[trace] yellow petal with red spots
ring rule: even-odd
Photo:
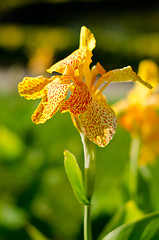
[[[30,99],[34,99],[41,98],[43,93],[43,90],[46,85],[52,81],[52,78],[46,78],[42,76],[40,76],[35,78],[31,77],[25,77],[22,82],[19,83],[18,88],[20,95],[25,97],[25,98],[29,100]]]
[[[111,107],[103,100],[97,99],[93,99],[92,101],[87,108],[87,111],[82,114],[81,115],[80,121],[80,125],[83,131],[90,140],[96,144],[101,147],[105,147],[113,137],[115,133],[115,131],[117,123],[115,114]]]
[[[37,124],[42,123],[44,123],[49,119],[56,113],[63,102],[65,100],[69,87],[72,83],[68,80],[70,78],[63,76],[58,77],[56,76],[51,83],[50,83],[45,87],[44,94],[42,100],[39,105],[35,111],[32,116],[32,121]]]
[[[84,81],[83,80],[83,76],[81,72],[80,73],[79,69],[74,70],[71,65],[67,65],[65,68],[63,75],[65,76],[69,76],[71,81],[76,84],[76,83]]]
[[[88,88],[84,82],[79,82],[79,83],[75,85],[75,88],[72,94],[68,100],[62,105],[60,109],[61,113],[63,113],[69,111],[70,113],[71,114],[75,116],[79,116],[79,115],[87,110],[87,107],[90,102],[92,99],[91,95]]]
[[[153,87],[150,84],[144,81],[132,70],[131,66],[130,66],[119,69],[112,70],[104,74],[99,78],[95,87],[94,91],[98,89],[104,82],[119,82],[132,81],[136,82],[137,81],[141,83],[147,87],[151,89]]]
[[[83,68],[83,65],[85,61],[86,57],[87,56],[89,52],[87,48],[88,47],[84,47],[75,51],[67,57],[64,59],[56,63],[48,69],[47,68],[47,72],[51,73],[55,71],[55,72],[59,72],[59,73],[63,74],[67,65],[71,65],[71,66],[74,70],[79,69],[79,70]]]

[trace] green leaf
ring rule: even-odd
[[[156,213],[149,214],[140,220],[132,222],[128,224],[125,224],[117,228],[108,234],[103,240],[155,240],[159,239],[159,212],[154,212]]]
[[[134,201],[132,200],[129,201],[117,211],[105,227],[100,235],[98,239],[103,239],[104,236],[116,228],[122,225],[123,224],[138,220],[144,217],[144,214],[142,210],[138,208],[138,207]]]
[[[85,194],[84,186],[83,181],[82,174],[77,162],[76,159],[73,154],[66,150],[64,152],[64,164],[67,175],[72,187],[75,194],[78,200],[85,205],[89,205],[90,203]]]

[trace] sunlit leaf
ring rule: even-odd
[[[101,234],[100,235],[98,239],[103,239],[104,236],[116,228],[125,223],[128,223],[137,220],[141,219],[144,215],[143,211],[140,209],[138,207],[135,202],[131,200],[132,201],[129,201],[117,211],[105,227]]]
[[[64,163],[66,172],[72,187],[75,194],[78,200],[85,205],[89,205],[89,201],[86,196],[85,193],[83,181],[82,174],[80,169],[77,163],[76,159],[73,154],[66,150],[64,152],[64,158],[65,156]]]
[[[143,218],[141,220],[132,222],[128,224],[125,224],[117,228],[108,234],[103,240],[155,240],[159,239],[159,212],[154,212],[156,213],[149,214],[147,215]]]

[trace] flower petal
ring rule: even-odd
[[[91,56],[92,58],[92,53],[90,50],[86,56],[85,60],[83,64],[83,70],[82,68],[83,72],[83,73],[85,81],[85,82],[89,89],[90,89],[91,83],[91,79],[92,75],[89,65],[90,67],[90,63],[92,62]]]
[[[67,65],[65,68],[65,70],[63,74],[65,76],[69,76],[71,81],[76,84],[76,83],[81,82],[83,82],[83,76],[81,72],[80,73],[79,69],[74,70],[71,65]]]
[[[70,113],[71,114],[75,116],[79,116],[79,115],[87,110],[87,106],[90,102],[92,99],[91,95],[88,88],[84,82],[79,82],[79,83],[75,85],[75,88],[72,94],[68,100],[62,105],[60,109],[61,113],[69,111]]]
[[[20,95],[25,97],[25,98],[29,100],[30,99],[34,99],[41,98],[42,96],[43,90],[46,85],[52,81],[52,78],[46,78],[42,76],[40,76],[35,78],[31,77],[25,77],[22,82],[19,83],[18,88]]]
[[[37,124],[46,122],[49,119],[56,113],[63,102],[65,100],[69,87],[72,83],[68,80],[69,78],[70,77],[61,76],[59,77],[55,76],[53,81],[45,87],[44,94],[42,100],[39,105],[35,111],[32,116],[32,121]]]
[[[74,70],[79,69],[80,71],[83,67],[83,65],[85,61],[85,59],[89,52],[87,49],[87,47],[84,47],[75,51],[67,57],[64,59],[56,63],[48,69],[47,68],[47,72],[51,73],[55,71],[55,72],[59,72],[59,73],[63,74],[67,65],[71,65],[71,66]]]
[[[87,47],[89,51],[91,51],[95,48],[96,44],[96,41],[94,36],[89,29],[84,26],[82,26],[80,34],[80,44],[79,48]]]
[[[92,66],[91,71],[91,76],[92,74],[91,78],[91,82],[90,86],[91,90],[96,81],[97,77],[97,75],[100,75],[98,74],[102,75],[106,73],[106,70],[102,67],[100,63],[98,62],[96,65]]]
[[[81,115],[80,121],[80,125],[83,131],[90,140],[96,144],[101,147],[105,147],[113,137],[116,127],[117,123],[115,114],[113,110],[104,100],[98,99],[93,99],[91,103],[89,105],[87,109],[87,111],[82,114]]]
[[[64,73],[65,68],[68,64],[72,66],[74,70],[79,69],[83,69],[83,64],[87,55],[90,55],[91,52],[95,47],[96,42],[94,36],[91,32],[90,30],[83,26],[81,29],[80,40],[80,47],[66,58],[58,62],[52,66],[48,69],[46,70],[50,73],[52,73],[54,71],[58,72],[62,74]],[[90,56],[89,57],[90,59]]]
[[[147,87],[151,89],[153,87],[150,84],[144,81],[132,70],[131,66],[130,66],[119,69],[112,70],[102,75],[98,80],[96,85],[95,86],[94,91],[95,91],[105,82],[123,82],[132,81],[136,82],[137,81],[141,83]]]

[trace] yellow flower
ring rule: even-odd
[[[19,84],[19,93],[27,99],[31,99],[42,98],[42,100],[32,116],[32,121],[37,124],[46,122],[49,118],[50,119],[59,109],[61,113],[68,112],[70,113],[74,124],[80,132],[82,132],[93,142],[102,147],[106,146],[112,138],[115,132],[116,126],[116,117],[112,108],[107,104],[106,99],[102,92],[109,83],[113,81],[138,81],[150,88],[152,86],[145,82],[132,70],[130,66],[122,69],[118,69],[106,72],[104,68],[98,63],[90,69],[91,58],[92,56],[92,51],[95,47],[96,43],[94,36],[89,29],[83,26],[81,29],[79,49],[78,49],[64,59],[51,66],[47,71],[50,73],[54,72],[59,74],[48,78],[42,76],[37,78],[27,77]],[[68,99],[65,100],[69,89],[72,93]],[[96,78],[100,73],[101,77],[96,81]]]
[[[150,60],[143,60],[139,65],[138,74],[142,77],[153,86],[152,91],[143,91],[142,86],[137,83],[129,93],[126,99],[120,101],[114,105],[115,110],[119,114],[119,124],[123,127],[128,131],[129,131],[132,136],[138,136],[141,140],[141,149],[139,159],[140,164],[146,164],[154,161],[159,154],[159,115],[158,111],[159,105],[159,70],[157,64]]]

